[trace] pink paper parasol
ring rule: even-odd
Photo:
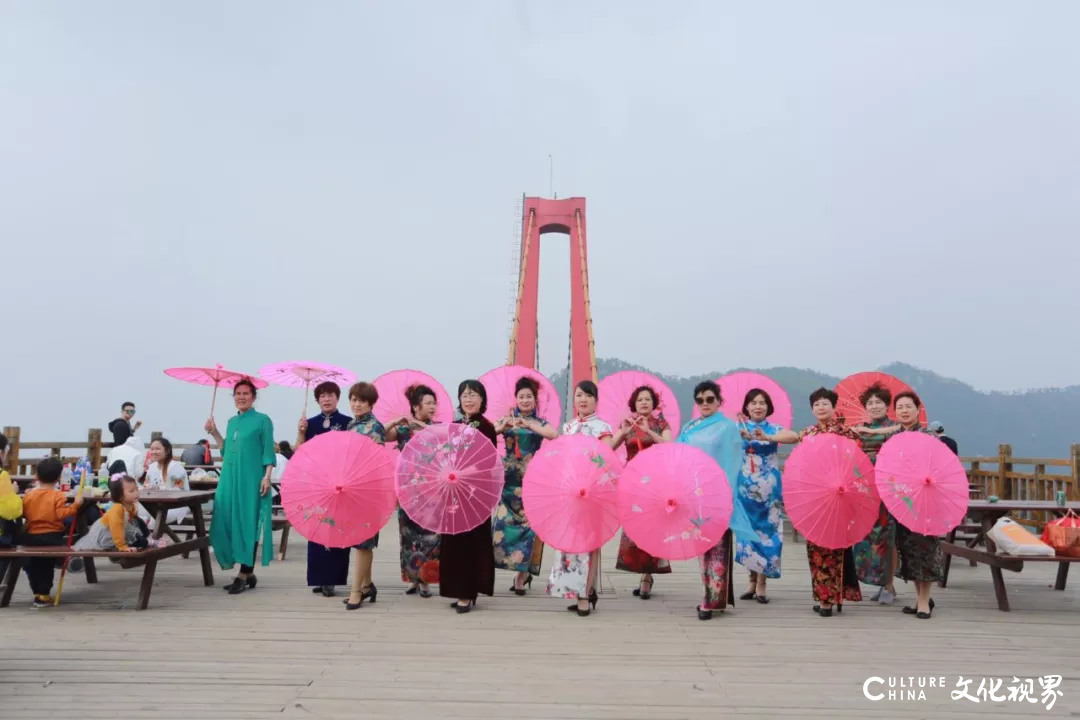
[[[485,373],[478,378],[485,388],[488,396],[487,410],[484,414],[491,422],[496,423],[511,413],[516,407],[515,383],[523,376],[527,376],[537,381],[540,385],[537,401],[538,405],[537,412],[538,416],[557,428],[561,426],[562,410],[557,391],[549,380],[538,371],[523,367],[510,365],[498,367]],[[505,454],[505,437],[500,433],[497,444],[500,456]]]
[[[417,432],[404,447],[397,463],[395,474],[397,496],[402,508],[413,521],[428,530],[444,534],[458,534],[474,529],[489,519],[501,496],[504,483],[503,467],[493,443],[474,428],[458,423],[434,425]]]
[[[846,548],[864,539],[873,527],[879,515],[880,497],[874,484],[875,470],[869,459],[853,440],[834,434],[822,434],[805,437],[794,450],[785,464],[783,478],[783,494],[785,507],[794,527],[810,541],[825,548],[836,549]]]
[[[380,396],[373,410],[376,417],[382,423],[387,424],[404,417],[412,417],[410,404],[404,393],[409,387],[419,384],[427,385],[435,392],[437,408],[433,419],[435,423],[450,423],[453,419],[453,409],[455,404],[442,385],[431,376],[419,371],[407,369],[402,369],[385,373],[374,380],[373,383]]]
[[[959,525],[967,513],[969,497],[969,484],[966,472],[959,458],[940,440],[925,433],[903,432],[895,435],[885,442],[878,454],[875,470],[875,482],[882,501],[898,522],[916,533],[933,536],[944,535]]]
[[[789,398],[785,390],[768,376],[752,372],[735,372],[717,378],[716,382],[720,387],[723,400],[721,411],[725,416],[736,422],[749,390],[756,388],[763,390],[769,395],[775,410],[767,420],[786,429],[791,429],[793,420],[793,409]],[[693,420],[700,417],[700,408],[695,404],[692,416]]]
[[[574,435],[547,441],[531,460],[523,479],[522,502],[531,527],[546,544],[567,553],[586,553],[601,547],[614,536],[619,527],[616,481],[623,467],[613,451],[604,443],[590,436]]]
[[[396,507],[393,478],[394,467],[391,454],[368,437],[352,432],[329,432],[318,436],[300,446],[288,463],[282,477],[281,486],[282,504],[291,526],[308,540],[330,547],[343,548],[351,547],[371,538],[383,527]]]
[[[337,383],[346,393],[351,384],[356,382],[356,375],[341,367],[321,363],[298,361],[291,361],[267,365],[259,370],[259,375],[270,383],[284,387],[301,388],[305,390],[303,415],[306,416],[308,396],[310,389],[322,382],[331,381]]]
[[[242,379],[248,379],[259,389],[267,387],[269,383],[259,378],[243,373],[225,369],[220,363],[213,368],[201,367],[181,367],[166,369],[164,374],[187,383],[214,387],[210,414],[213,415],[214,408],[216,403],[216,394],[218,387],[232,388]]]
[[[635,389],[644,385],[650,386],[658,396],[658,408],[654,410],[653,415],[663,414],[670,425],[673,437],[677,436],[681,429],[681,412],[675,395],[665,383],[653,375],[638,371],[620,371],[606,377],[598,384],[599,396],[597,407],[597,415],[614,429],[618,429],[622,421],[633,414],[629,407],[629,399]],[[625,461],[626,455],[625,444],[617,450],[618,456]]]
[[[721,542],[728,527],[733,507],[732,491],[723,469],[704,451],[684,443],[665,443],[655,445],[640,452],[627,464],[620,477],[618,485],[619,515],[626,533],[639,548],[656,557],[672,560],[684,560],[700,556]]]

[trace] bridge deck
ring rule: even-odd
[[[481,598],[474,613],[456,616],[442,599],[403,595],[397,571],[396,523],[391,523],[376,554],[377,604],[346,613],[339,599],[316,597],[304,586],[305,550],[301,539],[291,544],[289,561],[258,569],[259,587],[236,598],[202,584],[197,557],[162,562],[148,612],[132,611],[140,575],[103,563],[97,587],[74,575],[60,608],[32,611],[23,580],[9,609],[0,611],[0,700],[5,718],[265,718],[269,717],[476,718],[659,720],[670,718],[946,718],[1067,716],[1080,710],[1080,684],[1075,672],[1080,616],[1077,590],[1053,591],[1053,567],[1033,566],[1007,577],[1013,612],[997,611],[988,569],[954,561],[949,589],[937,591],[934,618],[926,622],[868,602],[849,605],[843,615],[823,620],[812,613],[804,545],[786,543],[784,577],[770,585],[771,604],[741,603],[708,623],[697,620],[693,609],[700,597],[695,565],[679,562],[673,575],[659,576],[652,600],[632,598],[635,577],[608,569],[598,611],[586,619],[564,611],[567,603],[534,590],[524,599],[508,593],[510,573],[499,573],[495,599]],[[1064,674],[1063,695],[1048,715],[1042,703],[951,701],[958,675],[974,679],[972,695],[983,677],[1020,678]],[[873,676],[945,676],[946,690],[926,689],[926,701],[869,702],[862,694],[862,681]],[[899,583],[901,602],[913,598],[912,587]],[[736,568],[737,593],[745,587],[745,572]],[[215,566],[218,587],[231,577]],[[612,566],[614,544],[605,552],[605,568]]]

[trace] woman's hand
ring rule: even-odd
[[[739,432],[743,440],[751,440],[751,436],[750,433],[745,430],[740,429]]]
[[[736,416],[736,420],[738,423],[745,424],[749,422],[749,418],[740,411]]]
[[[271,486],[270,477],[265,475],[261,482],[260,489],[260,496],[265,496],[269,491]]]
[[[767,442],[772,442],[770,436],[766,435],[764,431],[760,428],[755,428],[753,435],[753,439],[758,441]]]
[[[302,435],[306,433],[308,427],[308,423],[307,418],[301,418],[298,423],[298,432]]]
[[[215,436],[218,434],[218,430],[215,421],[213,417],[210,417],[204,425],[204,431],[210,434]]]

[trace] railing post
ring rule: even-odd
[[[8,441],[8,446],[7,469],[13,474],[19,474],[20,427],[15,426],[4,426],[3,433]]]
[[[160,431],[152,431],[150,439],[151,444],[154,440],[158,440],[163,437],[163,433]]]
[[[87,455],[92,472],[96,472],[102,461],[102,432],[100,428],[92,428],[88,430]]]
[[[999,445],[998,469],[998,486],[996,494],[1000,499],[1013,499],[1011,480],[1007,477],[1007,473],[1011,473],[1013,468],[1011,463],[1012,451],[1011,445],[1005,444]]]
[[[1080,444],[1074,444],[1070,446],[1071,469],[1071,482],[1067,492],[1069,499],[1073,501],[1080,500]]]

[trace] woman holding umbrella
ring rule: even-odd
[[[346,430],[358,433],[368,437],[380,446],[385,444],[385,428],[373,414],[373,408],[378,400],[378,392],[372,384],[365,382],[357,382],[350,388],[349,395],[350,408],[355,416],[346,426]],[[345,602],[347,611],[360,608],[365,598],[374,604],[377,596],[377,588],[372,581],[371,572],[373,561],[373,551],[378,545],[378,531],[373,537],[353,547],[354,553],[354,570],[349,599]]]
[[[935,605],[931,595],[932,584],[943,580],[943,558],[938,537],[923,535],[910,530],[901,524],[896,524],[896,543],[900,560],[900,576],[906,581],[914,582],[917,596],[915,607],[905,606],[902,612],[922,619],[929,619]],[[899,426],[897,432],[918,432],[935,435],[918,421],[922,402],[916,393],[909,391],[897,394],[894,400],[894,408]]]
[[[403,581],[411,584],[405,593],[409,595],[419,593],[422,598],[431,597],[429,584],[439,582],[439,561],[440,555],[439,534],[427,530],[415,522],[399,506],[398,513],[401,575]],[[410,417],[403,417],[391,423],[386,432],[386,442],[396,442],[400,452],[412,437],[415,430],[420,430],[433,423],[438,405],[435,391],[423,383],[407,387],[404,393],[411,409]]]
[[[567,609],[583,617],[588,616],[598,600],[596,582],[600,561],[600,550],[596,549],[590,553],[565,553],[557,550],[549,579],[547,591],[554,596],[576,600],[576,604],[569,605]],[[588,435],[614,447],[615,439],[610,426],[596,415],[598,388],[594,382],[587,380],[578,383],[574,395],[575,418],[563,426],[562,435]]]
[[[879,588],[870,600],[885,605],[891,605],[895,597],[894,578],[896,553],[895,540],[897,523],[882,503],[878,521],[866,539],[856,544],[853,549],[856,568],[860,581]],[[884,442],[901,427],[888,418],[887,412],[892,402],[892,392],[879,381],[868,387],[860,396],[859,400],[866,411],[869,421],[851,428],[860,438],[861,448],[872,463],[876,463],[877,454]]]
[[[835,550],[819,546],[807,540],[806,543],[814,597],[817,602],[813,607],[813,611],[824,617],[832,616],[834,604],[842,607],[843,600],[858,602],[862,599],[851,548]],[[817,423],[797,433],[789,430],[783,430],[774,434],[766,434],[760,429],[754,431],[753,438],[769,442],[793,444],[808,436],[824,434],[837,434],[858,442],[858,436],[844,425],[836,416],[837,392],[823,387],[814,391],[809,398],[811,409]]]
[[[670,442],[672,438],[671,428],[662,415],[654,417],[653,412],[659,405],[658,396],[651,386],[644,385],[634,389],[629,398],[628,406],[633,414],[623,422],[614,436],[614,449],[625,443],[628,463],[641,451],[657,443]],[[644,601],[650,598],[654,574],[667,574],[672,572],[669,560],[654,557],[638,548],[624,531],[621,537],[615,569],[642,574],[638,587],[632,593]]]
[[[239,573],[226,588],[230,594],[240,594],[247,588],[255,588],[257,581],[254,571],[257,547],[261,538],[263,546],[262,565],[268,567],[273,556],[270,479],[275,463],[273,428],[270,418],[252,408],[257,395],[254,382],[245,378],[236,383],[232,394],[238,413],[229,420],[224,438],[220,433],[211,415],[204,428],[214,439],[222,455],[222,468],[214,501],[214,520],[210,529],[210,542],[221,568],[229,571],[238,560],[241,564]]]
[[[516,573],[511,592],[524,597],[526,584],[531,585],[531,576],[539,574],[543,545],[538,543],[525,515],[522,500],[522,481],[530,460],[539,449],[544,439],[554,439],[558,431],[537,415],[537,401],[540,385],[535,379],[526,376],[518,379],[515,385],[515,408],[509,416],[501,419],[495,424],[495,431],[504,436],[506,452],[503,462],[505,477],[505,485],[499,505],[496,509],[493,527],[493,541],[496,566]]]
[[[440,563],[440,596],[458,599],[450,605],[459,613],[467,613],[473,608],[479,593],[491,597],[494,592],[494,554],[491,539],[491,517],[475,528],[464,533],[440,535],[441,556]],[[482,415],[487,410],[487,393],[485,387],[478,380],[470,379],[459,384],[458,392],[460,417],[456,422],[476,429],[493,444],[497,446],[497,435],[494,425]]]

